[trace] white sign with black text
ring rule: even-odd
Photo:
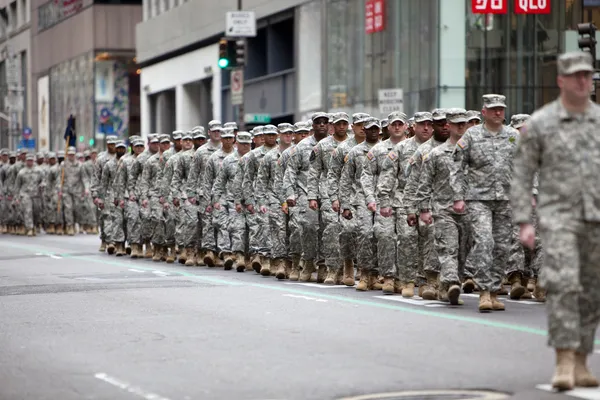
[[[225,36],[230,37],[256,37],[256,22],[255,13],[252,11],[232,11],[226,13],[226,25]]]
[[[403,112],[403,89],[380,89],[378,92],[378,99],[379,109],[380,113],[384,114],[388,114],[395,111]]]

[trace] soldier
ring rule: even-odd
[[[25,159],[27,152],[26,148],[19,150],[16,162],[9,167],[7,179],[8,183],[7,186],[11,203],[11,212],[14,229],[14,234],[21,235],[25,235],[26,231],[24,226],[20,208],[16,205],[15,200],[18,194],[16,191],[15,186],[16,178],[19,172],[25,165]]]
[[[468,118],[467,125],[467,129],[480,124],[481,121],[480,112],[475,110],[471,110],[467,111],[467,120]]]
[[[227,123],[223,124],[223,129],[226,130],[231,130],[236,138],[239,131],[239,130],[238,126],[236,122],[225,122]]]
[[[461,213],[467,210],[471,227],[473,245],[467,257],[465,269],[476,271],[474,278],[480,289],[479,310],[483,312],[494,310],[504,310],[505,306],[497,298],[507,260],[511,237],[511,210],[508,197],[512,165],[512,158],[519,132],[503,124],[506,106],[504,95],[488,94],[483,96],[483,107],[482,111],[484,123],[468,129],[456,146],[454,156],[457,167],[456,178],[452,185],[455,192],[454,211]]]
[[[206,142],[207,140],[207,136],[203,127],[199,126],[192,128],[191,134],[193,139],[193,142],[194,150],[196,150],[203,146]]]
[[[46,155],[42,152],[38,152],[36,155],[36,164],[38,164],[33,167],[40,173],[42,185],[46,183],[46,176],[48,172],[49,168]],[[43,187],[40,192],[39,201],[40,202],[38,210],[39,210],[39,217],[36,232],[39,233],[43,227],[45,233],[48,227],[47,218],[43,204],[44,200],[43,195]]]
[[[264,127],[262,126],[257,126],[251,130],[251,132],[253,136],[253,149],[256,149],[260,147],[264,144],[264,140],[263,131]]]
[[[440,282],[440,300],[448,301],[453,305],[462,304],[459,298],[461,289],[461,280],[459,276],[459,265],[464,264],[466,255],[464,249],[468,226],[464,212],[458,214],[453,208],[454,193],[450,184],[453,178],[455,166],[453,156],[455,146],[466,130],[467,120],[467,112],[463,109],[448,109],[446,115],[450,136],[446,142],[434,148],[423,157],[423,164],[417,193],[415,198],[420,210],[420,218],[422,222],[429,225],[435,221],[435,246],[441,269],[439,278]]]
[[[348,139],[347,131],[350,119],[344,111],[333,114],[333,135],[329,136],[317,143],[311,155],[308,184],[308,193],[309,207],[313,210],[320,210],[323,225],[322,254],[328,271],[324,283],[331,285],[341,283],[342,267],[340,257],[339,235],[340,227],[338,213],[333,211],[331,202],[327,194],[327,176],[332,154],[339,145]],[[351,284],[355,284],[353,278]],[[352,274],[353,270],[347,273]]]
[[[406,137],[409,138],[413,137],[415,134],[414,130],[415,122],[414,117],[410,117],[412,118],[409,118],[408,125],[406,133]]]
[[[231,270],[236,260],[231,250],[230,235],[228,230],[229,218],[229,211],[227,207],[212,208],[216,202],[213,195],[213,189],[224,160],[236,150],[234,148],[235,136],[233,128],[223,129],[221,136],[221,148],[216,151],[208,158],[201,191],[202,195],[201,204],[207,204],[206,208],[206,212],[212,215],[211,225],[216,233],[216,240],[213,247],[208,247],[207,249],[214,252],[217,256],[215,265],[219,266],[223,265],[225,270]],[[223,259],[223,264],[220,263]],[[213,245],[211,242],[209,246]]]
[[[348,220],[356,218],[354,237],[356,237],[357,251],[357,259],[361,273],[359,283],[355,289],[359,291],[376,290],[382,287],[376,287],[378,273],[375,253],[376,247],[373,230],[374,212],[367,208],[366,198],[360,180],[367,155],[378,142],[380,130],[379,120],[375,118],[369,118],[364,122],[365,140],[351,149],[346,157],[339,185],[340,208],[342,212],[342,217]]]
[[[66,234],[71,236],[74,235],[74,227],[76,214],[75,209],[78,203],[84,200],[85,196],[89,195],[90,190],[88,182],[86,182],[81,165],[76,159],[76,151],[74,147],[67,148],[67,158],[59,168],[60,179],[57,183],[58,199],[60,206],[64,216]]]
[[[4,234],[8,232],[7,217],[7,208],[6,175],[9,164],[9,150],[4,148],[0,150],[0,233]]]
[[[257,273],[261,273],[264,276],[270,276],[271,272],[270,259],[270,247],[269,222],[265,214],[259,212],[258,207],[258,203],[255,197],[256,184],[255,182],[260,164],[267,153],[275,148],[278,134],[277,128],[273,125],[267,125],[260,129],[260,135],[263,136],[261,147],[256,148],[242,158],[240,162],[244,164],[244,174],[242,186],[242,194],[248,214],[247,218],[249,229],[249,247],[252,267]]]
[[[289,207],[298,207],[298,211],[302,214],[301,218],[302,230],[302,258],[305,263],[299,280],[305,282],[310,281],[312,274],[315,270],[315,261],[320,251],[319,234],[323,232],[320,224],[318,211],[309,208],[308,199],[308,184],[310,159],[314,146],[328,135],[329,114],[322,112],[317,112],[312,115],[312,126],[314,134],[308,137],[290,150],[290,157],[287,163],[283,179],[282,190],[286,198],[285,204]],[[326,272],[326,266],[319,267],[317,282],[324,283]]]
[[[302,122],[298,122],[294,124],[294,133],[293,144],[294,146],[301,142],[304,139],[309,136],[310,132],[310,123]]]
[[[217,120],[213,120],[209,122],[209,129],[208,133],[210,140],[196,151],[186,186],[188,201],[192,204],[198,204],[198,213],[199,217],[189,222],[196,224],[196,234],[198,238],[198,247],[199,256],[197,260],[198,263],[202,262],[207,266],[211,267],[218,263],[217,257],[212,249],[216,248],[214,227],[212,223],[212,214],[206,211],[210,204],[206,202],[206,197],[201,193],[206,165],[209,158],[212,154],[221,148],[221,137],[222,131],[221,122]],[[201,252],[206,252],[202,256]]]
[[[16,162],[16,152],[10,151],[8,157],[9,162],[2,167],[2,171],[4,191],[5,205],[6,219],[5,219],[7,226],[7,233],[13,234],[17,233],[15,231],[13,205],[13,197],[12,193],[10,171],[12,167]]]
[[[115,143],[116,151],[116,157],[110,159],[103,168],[101,184],[102,189],[100,206],[103,210],[105,217],[105,230],[108,254],[112,254],[116,252],[116,256],[124,256],[126,253],[124,245],[125,240],[124,223],[124,217],[125,199],[128,197],[126,184],[127,174],[127,166],[122,161],[127,149],[126,144],[120,140]]]
[[[130,180],[132,177],[132,170],[137,160],[144,152],[145,148],[143,139],[139,137],[133,140],[129,137],[133,152],[130,156],[125,156],[121,159],[126,169],[125,170],[126,175],[125,179],[127,196],[125,200],[124,218],[125,222],[126,239],[131,247],[131,258],[135,259],[144,257],[143,248],[143,243],[141,225],[140,208],[137,200],[138,198],[136,185],[131,185]]]
[[[27,154],[25,167],[21,169],[17,175],[15,182],[16,205],[20,206],[25,228],[27,232],[27,236],[36,236],[35,226],[40,222],[41,216],[41,198],[43,179],[43,171],[34,167],[35,154]]]
[[[393,112],[387,117],[389,139],[383,141],[374,146],[367,156],[361,177],[361,186],[365,196],[366,207],[375,214],[373,229],[377,245],[377,263],[379,271],[384,278],[383,290],[384,294],[401,293],[402,289],[399,282],[396,267],[396,256],[397,238],[394,219],[381,216],[376,196],[377,183],[385,160],[393,147],[404,140],[408,117],[403,112]]]
[[[294,129],[292,125],[288,123],[283,123],[278,125],[279,137],[279,145],[265,155],[260,165],[256,180],[256,193],[255,197],[261,214],[268,216],[271,249],[271,273],[281,280],[289,277],[292,265],[287,253],[286,242],[287,238],[286,229],[287,226],[286,215],[281,207],[280,198],[281,181],[279,176],[279,167],[278,163],[282,155],[282,153],[291,147]],[[266,270],[265,273],[261,269],[261,274],[266,275]]]
[[[381,135],[380,139],[383,141],[385,141],[389,139],[390,138],[390,134],[388,129],[389,123],[388,119],[386,118],[380,120],[381,130]]]
[[[86,218],[86,224],[83,225],[83,230],[89,234],[97,234],[97,227],[96,208],[93,203],[93,200],[91,196],[87,196],[85,200],[82,204],[82,210],[81,214]],[[82,167],[85,178],[90,186],[90,188],[93,177],[97,153],[95,149],[94,149],[84,151],[84,156],[85,160],[82,165]]]
[[[92,177],[90,189],[94,205],[99,209],[99,204],[101,204],[103,199],[98,196],[101,191],[101,184],[102,170],[105,164],[111,159],[116,157],[116,149],[115,147],[116,137],[110,136],[106,138],[107,151],[100,154],[97,159],[95,165],[94,173]],[[100,209],[97,217],[97,221],[100,228],[100,233],[101,243],[99,251],[103,253],[106,249],[106,239],[104,231],[104,212]]]
[[[241,207],[236,211],[234,196],[235,190],[234,183],[238,174],[237,170],[240,158],[250,151],[252,143],[252,137],[250,133],[246,132],[239,132],[236,139],[237,145],[233,152],[223,159],[222,165],[219,171],[212,189],[212,196],[213,206],[215,210],[223,211],[228,221],[225,230],[221,230],[221,236],[219,240],[219,245],[222,251],[235,256],[235,261],[234,266],[238,272],[244,272],[246,268],[245,258],[246,236],[246,216]]]
[[[559,98],[535,112],[522,131],[515,155],[511,196],[514,222],[520,225],[520,239],[525,246],[534,250],[535,229],[531,222],[532,210],[531,196],[535,174],[539,171],[539,201],[536,208],[545,253],[544,264],[540,280],[547,292],[548,316],[548,344],[556,351],[556,366],[552,384],[557,390],[569,390],[575,387],[598,387],[598,381],[587,368],[587,358],[594,350],[594,339],[600,316],[600,278],[597,263],[600,256],[599,235],[600,231],[599,182],[600,143],[597,138],[600,118],[600,107],[588,99],[593,86],[594,61],[589,53],[576,51],[560,55],[557,59]]]
[[[167,161],[165,165],[162,177],[161,196],[164,200],[163,204],[165,217],[165,244],[169,250],[166,260],[167,263],[174,263],[176,255],[176,240],[175,235],[177,222],[177,218],[179,213],[179,197],[175,201],[171,196],[171,184],[175,166],[181,154],[182,146],[182,139],[183,131],[177,130],[172,132],[173,147],[167,150],[163,155]]]

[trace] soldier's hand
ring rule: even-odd
[[[15,205],[19,205],[20,203],[21,202],[17,199],[15,199],[14,203]]]
[[[243,209],[241,204],[235,204],[235,209],[237,213],[242,213]]]
[[[221,204],[217,202],[216,201],[213,205],[214,209],[216,210],[220,210],[221,208]]]
[[[188,200],[191,204],[196,204],[196,198],[194,197],[189,197]]]
[[[267,212],[268,211],[266,206],[260,206],[260,211],[262,214],[266,214]]]
[[[98,201],[98,206],[100,209],[104,209],[104,202],[101,200]]]
[[[453,205],[453,208],[456,213],[464,213],[465,211],[466,205],[464,201],[462,200],[457,200],[459,201],[455,201]]]
[[[62,196],[62,192],[58,192],[58,197],[61,198]]]
[[[532,250],[535,248],[535,227],[531,224],[520,224],[520,233],[519,235],[521,243],[526,247]]]
[[[114,201],[113,199],[113,204],[116,206],[118,206],[119,201],[116,199]]]
[[[180,202],[179,198],[174,198],[172,202],[174,206],[178,207],[180,206]]]
[[[246,206],[246,208],[248,211],[249,212],[252,214],[256,213],[255,212],[253,205],[250,204]]]
[[[287,215],[289,213],[289,209],[287,203],[283,203],[281,207],[282,211]]]
[[[317,210],[318,208],[318,204],[316,200],[310,200],[309,203],[309,208],[313,210]]]
[[[416,214],[408,214],[407,219],[407,223],[409,226],[413,226],[417,225],[417,218]]]
[[[340,211],[340,204],[338,200],[334,200],[332,203],[332,210],[337,213]]]
[[[369,203],[368,202],[367,208],[372,212],[376,212],[377,210],[377,204],[373,202]]]
[[[93,204],[97,206],[98,206],[98,205],[100,201],[100,199],[98,198],[94,198],[93,200]]]
[[[7,195],[7,200],[10,201],[12,201],[13,198],[10,194],[8,197]]]
[[[211,205],[208,205],[205,210],[206,213],[212,213],[213,208],[212,207]]]
[[[125,207],[125,202],[124,200],[120,200],[119,205],[121,209],[124,209]]]
[[[146,199],[142,201],[142,207],[147,208],[148,206],[148,200]]]
[[[296,201],[293,199],[287,199],[286,202],[289,208],[290,207],[295,207],[296,205]]]
[[[136,198],[134,194],[132,194],[131,196],[130,194],[129,200],[132,201],[136,201]]]
[[[420,217],[421,221],[428,225],[432,224],[433,220],[432,221],[432,216],[431,212],[427,212],[423,213],[420,213]]]
[[[392,215],[392,208],[388,207],[385,207],[380,209],[380,215],[386,218],[391,217]]]
[[[537,204],[537,201],[535,196],[532,196],[531,203],[532,207],[535,208],[536,208]]]
[[[348,209],[344,209],[342,213],[342,217],[348,220],[351,220],[353,217],[351,210]]]

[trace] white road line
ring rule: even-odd
[[[509,298],[500,298],[501,301],[505,301],[513,303],[527,304],[536,305],[543,305],[546,303],[529,300],[513,300]],[[463,296],[468,297],[479,298],[479,294],[473,293],[465,294],[461,293],[461,297]]]
[[[154,273],[154,274],[164,276],[169,276],[170,274],[166,272],[158,270],[151,271]]]
[[[134,269],[129,269],[129,271],[131,271],[141,273],[145,273],[146,271]]]
[[[49,254],[50,258],[57,259],[62,259],[62,257],[52,254]]]
[[[582,388],[577,388],[570,391],[561,392],[561,394],[576,398],[588,400],[600,400],[600,389],[596,388],[588,388],[590,389]],[[549,392],[554,392],[550,384],[541,384],[536,386],[537,389]]]
[[[108,375],[104,373],[98,373],[94,375],[96,378],[135,395],[147,400],[170,400],[170,399],[159,395],[154,393],[148,392],[139,387],[133,386],[126,382],[120,380],[114,377]]]
[[[287,285],[297,285],[309,287],[313,287],[321,289],[338,288],[342,288],[346,286],[338,285],[328,285],[313,283],[290,282],[283,282]]]
[[[415,305],[430,307],[444,307],[451,305],[448,303],[436,300],[424,300],[420,297],[406,298],[399,296],[372,296],[375,298],[405,303]]]
[[[328,300],[317,298],[307,296],[299,295],[287,294],[282,295],[285,297],[289,297],[302,299],[320,302],[328,302]]]

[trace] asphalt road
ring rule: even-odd
[[[506,302],[507,311],[488,314],[478,314],[476,297],[464,297],[465,305],[453,307],[439,302],[426,302],[416,297],[410,300],[375,292],[359,293],[350,288],[286,282],[260,276],[252,272],[243,273],[116,257],[97,253],[98,239],[83,235],[72,237],[40,236],[31,238],[3,235],[0,240],[0,400],[33,399],[187,400],[192,399],[278,400],[331,399],[498,399],[479,393],[461,397],[456,390],[484,390],[506,393],[512,399],[600,399],[600,390],[580,390],[557,395],[544,389],[552,374],[554,358],[551,350],[546,347],[544,306],[533,302]],[[423,390],[439,392],[434,395],[392,393]],[[592,369],[600,373],[600,357],[591,359]],[[365,397],[375,393],[388,393],[387,397]],[[441,395],[443,390],[455,390],[454,394]]]

